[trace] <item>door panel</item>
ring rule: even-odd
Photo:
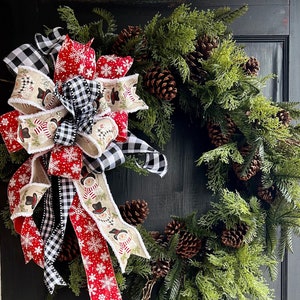
[[[143,198],[149,203],[150,213],[145,225],[150,230],[163,230],[172,214],[184,216],[197,209],[200,214],[208,209],[211,198],[210,194],[206,189],[206,180],[203,168],[195,168],[195,161],[201,154],[207,142],[199,128],[190,125],[188,121],[184,116],[177,114],[174,119],[175,128],[171,140],[164,150],[169,162],[169,171],[164,178],[152,175],[146,177],[137,175],[123,168],[107,173],[108,182],[115,200],[119,205],[128,200]],[[257,58],[261,64],[260,76],[272,73],[277,74],[277,78],[269,82],[264,93],[276,101],[288,100],[290,93],[296,101],[300,94],[300,80],[298,80],[294,90],[290,85],[300,78],[300,65],[297,51],[300,47],[299,35],[295,29],[297,20],[295,10],[300,11],[299,2],[286,0],[268,1],[250,0],[248,13],[233,23],[232,30],[238,42],[244,45],[248,54]],[[43,23],[50,27],[57,25],[58,21],[56,10],[58,4],[66,3],[79,11],[83,22],[88,19],[92,8],[96,6],[107,8],[115,15],[119,23],[119,29],[130,24],[135,25],[142,24],[153,17],[158,10],[163,14],[169,13],[173,9],[165,5],[150,6],[119,5],[109,4],[101,5],[101,1],[87,2],[83,6],[81,1],[57,1],[43,0],[39,1],[29,0],[21,4],[15,0],[1,2],[1,16],[5,9],[11,17],[8,35],[6,30],[3,36],[7,42],[0,52],[2,57],[15,47],[24,42],[31,41],[35,32],[41,32]],[[9,231],[1,227],[2,296],[2,300],[29,299],[39,300],[46,298],[46,292],[43,286],[43,274],[34,264],[24,265],[20,247],[19,238],[11,236]],[[276,299],[287,300],[297,300],[300,290],[299,254],[295,251],[294,255],[289,256],[280,269],[281,275],[276,282],[270,283],[276,293]],[[226,5],[236,8],[240,7],[245,1],[202,1],[191,1],[196,6],[203,9],[220,7]],[[67,289],[62,289],[54,298],[58,300],[89,299],[86,291],[78,298]],[[0,87],[1,99],[3,103],[7,100],[2,93],[4,89],[8,97],[10,86],[2,82]],[[1,207],[6,206],[6,186],[2,183],[1,190]],[[1,64],[0,72],[1,76],[8,76],[7,72],[2,70],[4,64]],[[300,241],[295,239],[295,249],[300,249]],[[7,27],[3,17],[1,19],[1,28]],[[32,11],[36,12],[32,20],[27,21]],[[293,61],[289,69],[289,56]],[[9,108],[4,106],[2,113]],[[290,22],[290,7],[291,11],[292,22]]]

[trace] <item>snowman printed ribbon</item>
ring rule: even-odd
[[[126,153],[146,153],[145,169],[163,176],[167,169],[166,157],[127,131],[127,123],[128,113],[149,107],[134,93],[138,75],[125,76],[132,63],[131,57],[101,56],[96,64],[94,50],[90,47],[91,42],[84,45],[72,40],[67,36],[62,38],[55,29],[52,35],[56,38],[48,39],[38,34],[39,40],[44,42],[43,53],[50,53],[45,50],[46,46],[54,51],[49,54],[58,53],[55,65],[54,82],[42,72],[35,68],[39,63],[26,67],[26,61],[33,62],[31,58],[25,59],[19,66],[14,89],[8,103],[16,109],[0,117],[0,131],[9,151],[17,151],[23,148],[31,155],[13,176],[8,185],[8,197],[15,228],[21,236],[21,243],[26,263],[31,259],[45,269],[44,280],[51,294],[56,285],[66,285],[54,266],[62,244],[68,216],[69,216],[79,242],[91,299],[121,299],[115,278],[106,242],[111,246],[124,273],[129,256],[133,254],[150,258],[137,229],[123,221],[110,192],[104,171],[115,167],[124,162]],[[44,210],[41,228],[37,227],[32,217],[35,208],[42,199],[44,203]],[[53,206],[56,202],[59,207],[59,218],[55,218]],[[13,53],[5,59],[7,64],[11,66]],[[33,57],[38,56],[33,49]],[[64,43],[59,47],[62,39]],[[22,47],[15,52],[22,51]]]

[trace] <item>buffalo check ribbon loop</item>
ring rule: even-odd
[[[35,34],[35,45],[29,44],[23,44],[15,49],[4,58],[4,61],[10,70],[12,70],[16,75],[18,72],[18,66],[29,66],[41,71],[45,74],[50,74],[50,69],[48,65],[46,57],[49,55],[53,62],[57,53],[58,53],[65,38],[65,37],[62,33],[62,28],[56,27],[46,36],[39,33]]]
[[[96,101],[100,98],[101,92],[100,93],[101,85],[95,81],[88,80],[79,75],[62,84],[62,92],[56,94],[60,101],[68,111],[70,113],[70,117],[62,121],[58,127],[54,138],[55,142],[66,146],[74,144],[77,131],[89,134],[92,132],[92,128],[94,121],[94,117],[96,113]]]
[[[0,116],[0,132],[8,150],[12,152],[23,148],[30,154],[29,158],[12,177],[8,186],[8,197],[10,205],[11,217],[17,231],[21,236],[21,243],[26,263],[31,259],[44,269],[44,282],[51,294],[57,285],[66,285],[65,280],[54,267],[60,252],[69,218],[79,242],[83,262],[87,277],[88,288],[91,299],[121,300],[110,256],[108,243],[115,254],[123,273],[131,253],[149,259],[147,250],[137,229],[123,220],[111,194],[104,172],[124,163],[126,154],[144,155],[145,163],[142,167],[163,177],[167,170],[166,157],[127,130],[128,113],[149,108],[136,93],[138,74],[125,76],[133,61],[131,57],[102,56],[95,62],[95,52],[90,46],[92,41],[84,45],[74,41],[67,36],[62,36],[56,27],[47,38],[39,34],[35,36],[38,50],[30,45],[21,46],[14,51],[4,60],[17,74],[14,89],[8,102],[15,110]],[[47,76],[49,69],[43,56],[48,54],[55,60],[56,53],[54,76],[55,83]],[[40,201],[43,205],[43,216],[39,226],[34,222],[33,214]],[[106,70],[114,70],[110,75]]]

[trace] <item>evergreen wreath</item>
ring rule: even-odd
[[[168,16],[164,17],[158,14],[144,26],[129,26],[116,33],[116,21],[110,12],[97,8],[93,10],[99,20],[81,25],[70,7],[59,7],[58,12],[70,36],[79,42],[86,43],[94,37],[93,45],[98,56],[113,53],[120,56],[130,55],[134,60],[131,72],[142,74],[137,87],[137,92],[150,108],[139,111],[129,121],[129,129],[141,131],[155,144],[163,148],[169,141],[173,126],[172,119],[175,109],[189,115],[192,121],[206,126],[211,146],[209,150],[199,155],[196,166],[205,165],[207,174],[207,186],[214,198],[209,211],[200,217],[194,212],[187,216],[174,216],[162,232],[148,231],[142,224],[150,211],[145,200],[132,200],[119,207],[125,221],[137,227],[151,256],[150,260],[131,255],[125,274],[121,273],[115,260],[116,277],[124,298],[146,300],[155,294],[157,299],[183,300],[253,299],[273,299],[273,293],[265,279],[263,269],[267,268],[272,279],[276,278],[278,265],[283,259],[286,251],[292,251],[292,236],[300,234],[300,190],[299,186],[300,168],[300,145],[298,120],[300,113],[296,102],[273,102],[264,96],[262,90],[266,83],[273,75],[262,78],[258,75],[260,67],[258,60],[247,55],[242,47],[236,43],[228,26],[247,11],[247,4],[234,11],[227,7],[207,11],[192,9],[190,5],[181,4]],[[61,256],[62,262],[69,261],[69,286],[78,296],[81,288],[86,288],[85,275],[70,231],[66,236]],[[24,153],[10,156],[1,145],[1,177],[10,176],[7,171],[24,160]],[[137,158],[133,156],[126,162],[126,166],[140,172],[136,165]],[[9,213],[3,212],[9,225]]]

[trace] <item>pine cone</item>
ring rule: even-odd
[[[76,234],[75,233],[72,226],[67,226],[66,232],[65,233],[63,242],[60,253],[59,254],[57,258],[58,261],[63,262],[70,262],[76,258],[80,255],[80,250]]]
[[[176,253],[183,258],[187,258],[188,259],[193,257],[200,251],[202,243],[201,240],[192,234],[186,231],[181,231],[179,241],[176,248]]]
[[[161,259],[156,259],[158,260],[152,261],[150,262],[151,266],[151,270],[154,278],[158,278],[165,277],[168,273],[170,269],[171,264],[170,261]]]
[[[226,246],[234,248],[239,248],[243,245],[244,241],[244,238],[246,234],[249,229],[249,226],[246,224],[242,223],[237,225],[236,228],[226,229],[222,232],[221,238],[221,242]]]
[[[246,74],[252,76],[257,76],[259,72],[260,68],[260,64],[258,60],[254,57],[249,57],[248,61],[242,66]]]
[[[176,82],[174,77],[171,72],[167,69],[162,69],[162,68],[158,66],[152,68],[148,70],[144,77],[144,84],[145,86],[151,94],[162,100],[170,101],[174,99],[177,95],[177,91]]]
[[[221,128],[220,125],[212,122],[207,122],[208,135],[211,142],[215,147],[218,147],[223,145],[229,142],[230,139],[235,132],[237,128],[235,124],[232,119],[228,116],[226,116],[226,132],[223,133]]]
[[[234,163],[233,165],[233,169],[239,180],[246,181],[248,180],[257,174],[258,171],[260,170],[261,164],[260,158],[258,154],[256,154],[254,155],[249,168],[246,173],[247,174],[242,175],[243,164]],[[240,150],[241,155],[245,158],[249,154],[251,150],[251,146],[249,145],[244,145]]]
[[[165,240],[165,236],[158,231],[151,231],[149,232],[150,234],[156,242],[158,244],[164,247],[167,247],[167,244]]]
[[[115,55],[123,56],[125,55],[124,50],[126,48],[126,55],[129,55],[133,57],[135,61],[139,61],[146,60],[148,56],[147,51],[147,42],[145,37],[144,37],[142,28],[139,26],[129,26],[126,28],[122,29],[112,47],[112,53],[117,54]],[[132,39],[138,39],[140,40],[136,42],[139,43],[139,47],[135,47],[136,44],[131,48],[126,47],[126,46],[130,40],[134,40]]]
[[[144,222],[147,217],[149,213],[149,209],[148,204],[145,200],[132,200],[130,201],[126,201],[125,205],[120,205],[119,208],[121,215],[126,222],[130,224],[135,226]]]
[[[167,224],[165,228],[165,234],[167,238],[167,240],[170,240],[172,236],[178,233],[180,233],[180,231],[185,229],[185,224],[176,220],[173,220]]]
[[[202,58],[205,60],[207,60],[211,55],[213,49],[218,47],[219,45],[219,39],[216,37],[210,37],[206,35],[205,35],[198,38],[197,43],[195,47],[195,52],[201,53]]]
[[[201,59],[207,60],[210,56],[213,49],[218,47],[220,41],[216,38],[212,38],[205,35],[203,36],[199,37],[195,46],[195,50],[186,55],[185,59],[190,69],[190,79],[198,83],[199,84],[204,84],[207,79],[208,75],[207,71],[206,71],[202,68]]]
[[[283,109],[279,111],[276,116],[277,116],[282,124],[286,126],[289,126],[290,121],[291,123],[292,118],[290,117],[290,113],[287,111]]]
[[[264,186],[259,186],[257,192],[258,198],[270,204],[273,202],[276,196],[276,188],[273,184],[272,186],[268,188],[262,187]]]

